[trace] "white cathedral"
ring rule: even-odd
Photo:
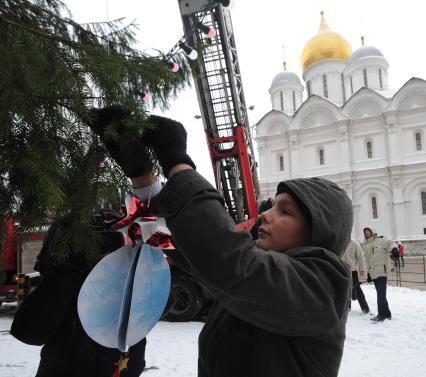
[[[399,90],[388,89],[388,62],[378,48],[364,45],[352,52],[350,44],[339,34],[330,30],[321,11],[321,20],[319,30],[306,44],[301,55],[301,62],[307,97],[304,101],[304,87],[296,74],[285,69],[274,77],[269,91],[273,109],[263,116],[256,126],[256,139],[259,159],[260,189],[263,199],[274,196],[278,181],[294,178],[319,176],[333,181],[346,190],[353,202],[354,216],[353,238],[359,240],[363,239],[362,229],[367,226],[375,229],[377,233],[405,243],[409,252],[426,253],[426,80],[411,77]]]

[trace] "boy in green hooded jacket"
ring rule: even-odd
[[[168,181],[156,199],[177,245],[188,263],[195,278],[208,289],[216,301],[210,312],[199,338],[199,352],[198,373],[199,377],[337,377],[342,355],[350,294],[351,275],[348,267],[340,258],[350,239],[353,219],[351,202],[345,192],[332,182],[319,178],[297,179],[279,183],[271,209],[261,214],[262,223],[259,229],[259,239],[253,243],[249,232],[236,230],[235,225],[225,208],[223,199],[214,187],[195,171],[195,165],[186,152],[186,132],[181,124],[166,118],[151,116],[150,121],[157,127],[143,136],[142,141],[151,146]],[[155,182],[151,175],[131,178],[135,188],[147,187]]]

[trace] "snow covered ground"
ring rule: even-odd
[[[370,321],[371,316],[362,314],[357,302],[353,302],[347,325],[347,339],[339,377],[426,377],[426,292],[405,288],[388,287],[388,299],[394,319],[380,323]],[[143,375],[150,377],[197,377],[197,338],[203,323],[174,323],[160,322],[149,335],[146,356],[148,369]],[[26,345],[17,341],[7,333],[11,323],[11,318],[0,318],[0,377],[34,377],[37,368],[40,348]],[[362,285],[371,309],[375,314],[376,308],[376,299],[374,287]]]

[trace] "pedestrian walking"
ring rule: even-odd
[[[386,295],[387,287],[387,278],[390,268],[390,254],[394,243],[390,239],[383,237],[379,237],[373,232],[371,228],[367,227],[363,230],[365,238],[361,246],[363,250],[369,274],[374,284],[377,295],[377,300],[378,314],[371,320],[379,322],[392,318]]]
[[[362,249],[359,243],[355,240],[351,240],[342,257],[343,260],[350,266],[352,274],[352,292],[351,296],[352,300],[358,300],[360,306],[363,313],[369,313],[370,310],[360,285],[359,277],[366,278],[366,266],[364,258]]]
[[[399,249],[397,245],[394,245],[394,246],[391,251],[391,258],[394,263],[394,267],[390,270],[393,271],[395,271],[396,268],[397,270],[400,265],[400,260]]]
[[[405,253],[405,248],[399,240],[398,242],[398,247],[400,262],[402,263],[402,267],[405,267],[404,255]]]

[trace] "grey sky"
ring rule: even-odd
[[[273,77],[282,69],[283,54],[281,45],[285,45],[287,69],[296,72],[301,79],[300,55],[305,44],[317,31],[320,20],[320,10],[324,9],[327,22],[331,30],[338,32],[345,37],[354,50],[361,45],[360,36],[365,35],[365,44],[374,46],[380,49],[390,64],[389,75],[389,88],[401,87],[411,76],[426,78],[426,72],[424,40],[426,33],[425,13],[426,3],[420,0],[389,1],[359,0],[353,1],[339,0],[306,0],[292,1],[275,0],[251,1],[236,0],[231,8],[233,24],[247,105],[254,105],[256,110],[249,112],[249,121],[252,126],[271,108],[268,90]],[[78,22],[102,21],[125,17],[130,21],[135,19],[139,26],[137,37],[140,49],[148,49],[152,48],[168,51],[183,34],[177,0],[136,1],[124,0],[64,0]],[[200,113],[194,88],[188,88],[171,106],[166,115],[183,122],[189,134],[188,148],[201,173],[212,181],[211,168],[201,120],[195,120],[193,115]]]

